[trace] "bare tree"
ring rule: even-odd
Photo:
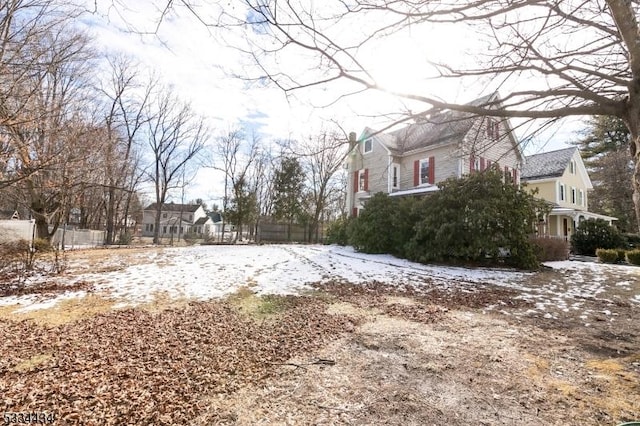
[[[203,148],[207,138],[207,131],[203,119],[196,116],[189,104],[181,103],[170,89],[166,88],[159,91],[148,105],[147,110],[147,128],[148,146],[151,156],[151,161],[147,174],[154,185],[156,206],[154,228],[154,243],[159,244],[159,231],[162,208],[167,198],[169,191],[179,187],[183,171],[197,156]]]
[[[86,44],[77,40],[78,34],[68,23],[80,12],[71,4],[64,1],[40,0],[8,0],[0,2],[0,133],[2,141],[0,145],[0,188],[8,187],[36,173],[40,170],[53,167],[60,163],[61,159],[57,152],[41,152],[37,162],[31,161],[27,168],[19,157],[25,154],[19,149],[24,146],[16,135],[16,131],[23,133],[28,125],[36,126],[35,121],[42,118],[34,109],[34,105],[41,101],[43,87],[51,85],[51,74],[60,71],[63,63],[69,64],[73,62],[81,44]]]
[[[399,121],[426,116],[443,109],[451,109],[479,115],[541,119],[586,115],[605,115],[623,118],[631,134],[630,153],[635,165],[633,182],[636,216],[640,230],[640,91],[640,28],[637,18],[640,6],[636,0],[466,0],[454,1],[363,0],[323,2],[322,7],[311,7],[312,3],[274,0],[244,0],[245,8],[228,9],[212,26],[250,27],[248,44],[242,47],[256,62],[261,72],[256,78],[267,78],[288,93],[294,90],[344,81],[352,82],[353,94],[368,90],[385,91],[401,98],[423,104],[425,108]],[[390,91],[378,82],[361,55],[382,39],[421,28],[422,26],[454,25],[461,29],[468,26],[485,42],[484,59],[475,66],[458,67],[445,63],[432,64],[439,78],[464,80],[486,78],[494,82],[494,87],[509,91],[498,104],[467,105],[417,92]],[[300,66],[285,68],[291,62],[280,59],[292,55],[297,58],[312,57],[313,63],[302,73],[296,73]],[[174,2],[163,2],[169,9]],[[198,8],[190,8],[191,13],[198,13]]]
[[[335,132],[325,131],[307,140],[295,151],[299,151],[302,165],[306,172],[308,190],[310,197],[311,217],[309,233],[311,240],[318,242],[319,236],[319,224],[326,212],[327,205],[340,191],[341,182],[336,178],[337,172],[341,169],[348,151],[345,142],[345,138]]]
[[[12,182],[20,184],[20,190],[16,192],[35,220],[38,237],[48,239],[53,235],[72,199],[69,190],[81,176],[76,172],[89,152],[86,147],[92,145],[86,141],[95,132],[95,128],[86,112],[90,97],[88,81],[91,77],[91,61],[93,54],[87,36],[74,30],[69,24],[61,23],[47,31],[38,33],[28,40],[29,45],[22,54],[25,60],[21,65],[28,68],[19,79],[8,82],[10,89],[0,101],[0,118],[5,136],[12,147]]]
[[[226,219],[232,219],[237,230],[234,241],[242,240],[242,227],[249,222],[252,217],[256,215],[257,204],[254,182],[251,178],[254,164],[259,157],[260,149],[260,139],[255,135],[248,141],[243,130],[233,129],[218,138],[218,139],[210,166],[214,169],[224,173],[223,221],[222,226],[222,239],[224,240]]]
[[[113,56],[107,60],[110,73],[107,80],[98,87],[105,99],[105,116],[106,142],[104,152],[104,180],[103,187],[105,202],[106,235],[105,244],[113,244],[118,224],[126,228],[129,205],[142,176],[138,167],[143,128],[148,119],[145,110],[150,99],[152,89],[158,82],[152,77],[146,78],[146,83],[139,73],[137,65],[131,59],[124,56]]]

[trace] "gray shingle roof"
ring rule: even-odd
[[[200,218],[192,224],[195,225],[204,225],[210,218],[207,216]]]
[[[572,157],[577,149],[576,147],[562,149],[533,155],[525,157],[525,163],[521,178],[525,180],[541,179],[545,178],[558,177],[562,175],[566,169]]]
[[[189,212],[193,213],[201,206],[198,204],[185,204],[165,203],[162,207],[161,211],[166,212]],[[156,210],[157,203],[153,203],[144,210]]]
[[[454,140],[461,140],[469,131],[473,125],[477,116],[469,113],[454,111],[446,111],[423,118],[423,121],[418,122],[397,130],[377,135],[378,140],[384,144],[390,149],[400,153]],[[489,104],[497,93],[493,93],[470,102],[468,105],[480,106],[485,104]],[[373,129],[365,129],[365,133],[373,133]]]

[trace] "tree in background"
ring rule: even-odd
[[[287,237],[291,241],[291,226],[296,219],[300,218],[304,211],[303,205],[305,174],[299,159],[298,158],[289,156],[281,159],[279,168],[275,171],[273,187],[273,213],[276,218],[287,220],[288,224]]]
[[[483,116],[516,117],[544,120],[548,123],[566,116],[600,115],[614,116],[623,120],[630,133],[630,152],[634,165],[633,184],[636,225],[640,230],[640,44],[639,3],[628,0],[577,1],[568,0],[378,1],[374,0],[328,1],[322,3],[269,0],[245,0],[240,7],[202,13],[195,1],[184,0],[188,11],[212,27],[245,31],[241,48],[256,62],[256,74],[246,78],[268,79],[287,93],[306,88],[333,85],[341,91],[336,98],[371,90],[384,92],[409,101],[418,107],[395,123],[427,117],[444,109],[449,109]],[[477,44],[474,61],[468,60],[460,64],[424,60],[424,77],[455,80],[461,88],[468,84],[481,85],[488,91],[503,90],[507,94],[498,102],[490,100],[481,105],[455,102],[424,90],[391,89],[378,79],[369,58],[380,42],[395,37],[426,38],[433,29],[450,28],[475,31]],[[169,9],[176,8],[175,2],[165,0],[159,20],[166,16]]]
[[[344,139],[338,133],[323,131],[316,136],[310,138],[297,149],[308,183],[309,227],[309,241],[319,242],[319,224],[327,213],[327,208],[333,199],[341,195],[342,183],[337,176],[342,166],[347,153],[347,146]]]
[[[248,224],[257,217],[257,188],[260,184],[259,177],[262,173],[260,140],[255,134],[251,139],[247,138],[245,132],[240,129],[233,129],[219,137],[212,153],[209,166],[224,173],[224,184],[222,236],[223,241],[225,237],[225,226],[228,220],[236,226],[236,235],[234,240],[242,239],[242,231],[243,225]]]
[[[589,195],[589,209],[595,212],[616,217],[618,218],[617,226],[621,231],[630,232],[635,231],[634,220],[633,187],[627,183],[631,181],[634,167],[629,155],[630,134],[624,122],[619,118],[607,116],[592,117],[588,122],[588,127],[583,138],[577,142],[595,188]]]
[[[158,245],[162,207],[170,190],[178,188],[183,179],[185,169],[196,157],[203,148],[207,138],[204,120],[194,113],[189,104],[181,102],[170,89],[161,89],[147,106],[147,127],[148,146],[152,158],[147,171],[148,178],[154,183],[156,205],[153,242]]]

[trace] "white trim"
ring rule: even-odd
[[[396,191],[388,195],[390,196],[396,196],[415,195],[424,194],[439,191],[439,187],[436,185],[425,185],[427,186],[418,187],[406,190]]]
[[[363,140],[363,145],[362,149],[363,155],[369,154],[373,152],[373,137],[366,138],[368,139]],[[367,152],[366,148],[367,142],[370,142],[370,148]]]
[[[429,174],[431,173],[430,166],[429,157],[418,160],[420,161],[419,162],[418,167],[419,181],[418,186],[422,186],[429,185]],[[422,182],[422,166],[425,162],[427,165],[427,171],[426,182]]]

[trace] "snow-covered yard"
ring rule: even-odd
[[[525,314],[554,318],[563,312],[579,311],[586,300],[599,299],[610,302],[640,304],[640,268],[568,261],[547,263],[554,270],[540,273],[526,273],[508,270],[479,268],[473,269],[418,264],[386,255],[370,255],[359,253],[348,247],[329,246],[266,245],[262,246],[201,246],[177,248],[126,250],[96,250],[72,254],[68,271],[64,276],[49,278],[33,278],[28,285],[34,285],[44,280],[57,280],[61,284],[88,283],[92,292],[116,301],[116,307],[150,302],[159,294],[173,298],[204,300],[226,296],[246,286],[258,294],[297,294],[310,290],[310,284],[332,281],[355,283],[376,282],[400,286],[409,285],[427,290],[435,288],[471,291],[488,286],[497,286],[512,289],[519,293],[518,297],[533,303]],[[50,307],[60,300],[85,296],[85,291],[57,294],[10,296],[0,298],[0,306],[14,306],[17,312]],[[615,315],[605,308],[599,313],[590,309],[580,313],[587,324],[591,315]]]

